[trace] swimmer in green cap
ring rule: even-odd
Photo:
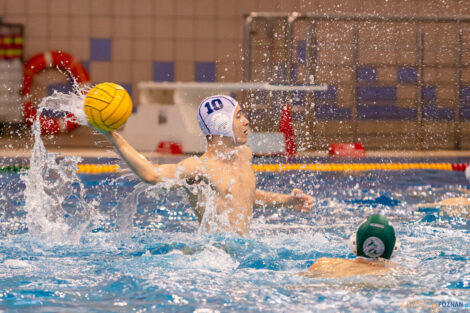
[[[400,245],[394,229],[385,216],[379,214],[375,214],[370,216],[360,225],[358,230],[350,238],[349,243],[351,249],[356,256],[354,260],[338,258],[320,258],[303,274],[307,276],[318,277],[335,278],[362,275],[382,275],[390,273],[395,266],[389,260],[399,248]]]

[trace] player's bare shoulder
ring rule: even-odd
[[[184,179],[189,185],[193,185],[198,184],[201,182],[205,182],[206,184],[210,184],[210,180],[208,179],[207,174],[203,165],[202,159],[196,156],[192,156],[180,162],[177,166],[181,166],[182,173],[183,174],[179,176]]]
[[[252,149],[245,145],[242,146],[240,146],[239,150],[240,156],[247,160],[247,161],[251,162],[253,157]]]
[[[182,176],[186,177],[187,178],[196,176],[201,174],[202,172],[202,164],[200,159],[196,156],[192,156],[185,159],[178,163],[179,170],[181,171]]]

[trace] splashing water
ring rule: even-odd
[[[118,204],[117,210],[117,214],[116,223],[118,227],[120,232],[128,233],[132,231],[133,225],[133,221],[138,205],[138,200],[139,196],[143,193],[147,193],[151,190],[151,186],[144,183],[140,183],[135,186],[133,191],[125,198]]]
[[[66,94],[54,91],[53,95],[43,98],[39,105],[37,117],[33,125],[32,130],[34,141],[30,163],[30,170],[22,178],[26,186],[25,193],[25,202],[27,210],[26,223],[29,231],[32,236],[49,240],[69,240],[77,243],[85,230],[89,230],[93,223],[105,219],[93,207],[94,203],[87,203],[84,199],[84,187],[76,172],[77,164],[83,160],[79,157],[62,156],[47,151],[41,137],[40,122],[39,117],[44,110],[56,112],[68,111],[75,115],[80,125],[88,125],[87,118],[83,109],[83,104],[88,88],[74,83],[74,92]],[[198,202],[204,206],[204,211],[198,231],[198,235],[217,232],[229,228],[229,221],[227,216],[218,216],[215,201],[215,191],[207,184],[188,185],[185,181],[177,181],[169,180],[154,186],[143,183],[137,184],[132,192],[119,202],[116,208],[116,225],[119,231],[125,233],[130,233],[133,228],[133,221],[138,205],[138,198],[144,194],[156,197],[165,190],[170,190],[174,184],[182,184],[193,194],[198,194]],[[68,209],[67,203],[72,203],[72,209]]]
[[[354,176],[325,173],[292,173],[288,175],[262,173],[258,175],[259,188],[287,193],[295,182],[305,182],[305,189],[318,199],[315,213],[307,215],[279,211],[274,208],[255,211],[251,237],[245,238],[230,234],[194,235],[198,230],[198,223],[181,196],[175,197],[158,186],[141,187],[134,178],[116,182],[114,174],[80,176],[81,183],[86,187],[85,197],[102,215],[109,214],[108,200],[115,211],[117,203],[126,203],[121,196],[135,194],[122,218],[127,223],[134,219],[133,233],[121,237],[105,231],[84,231],[79,245],[60,244],[48,233],[47,241],[29,234],[0,236],[0,307],[10,310],[52,311],[73,307],[76,312],[146,311],[150,312],[239,311],[261,312],[310,311],[326,312],[399,311],[402,301],[429,299],[436,301],[468,301],[468,267],[469,243],[468,224],[459,225],[456,220],[437,215],[432,221],[436,207],[421,212],[412,209],[417,203],[452,195],[467,186],[464,177],[454,175],[450,172],[421,171],[422,182],[396,172],[380,172]],[[297,275],[321,257],[352,257],[345,240],[371,209],[389,214],[397,227],[402,246],[395,262],[413,271],[381,279],[362,277],[339,279],[310,278]],[[79,229],[63,218],[66,231]],[[91,211],[87,221],[84,225],[92,224],[96,212]],[[68,204],[58,208],[59,215],[65,216]],[[40,195],[33,197],[28,190],[25,195],[40,202]],[[58,224],[47,220],[46,228]],[[53,166],[58,163],[56,155],[52,155]],[[22,207],[30,214],[30,203]],[[5,177],[11,180],[19,175],[13,174]],[[44,210],[54,211],[44,205]],[[6,196],[13,197],[11,190]]]
[[[68,111],[76,115],[78,123],[82,125],[87,125],[86,117],[83,111],[84,94],[76,89],[75,93],[65,94],[55,91],[53,95],[43,98],[39,106],[37,116],[32,127],[32,131],[34,138],[34,145],[31,152],[30,170],[21,178],[25,184],[25,206],[27,210],[26,221],[30,235],[49,240],[69,240],[76,243],[80,238],[81,234],[89,225],[92,219],[97,216],[92,206],[85,202],[83,196],[84,188],[76,173],[77,165],[82,158],[68,156],[62,157],[58,154],[51,153],[47,151],[41,138],[41,133],[39,117],[45,109],[56,111]],[[74,210],[67,210],[66,201],[74,201]]]

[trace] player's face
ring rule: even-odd
[[[236,141],[238,145],[242,145],[246,143],[247,142],[247,138],[249,122],[247,118],[244,116],[240,106],[237,106],[237,107],[234,113],[233,126],[233,132],[236,139]]]

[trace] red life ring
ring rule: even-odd
[[[78,83],[84,83],[90,80],[88,72],[80,62],[75,60],[70,54],[58,51],[51,51],[35,55],[30,58],[24,66],[23,89],[23,97],[27,97],[24,103],[23,113],[26,122],[30,127],[36,118],[37,114],[37,110],[28,96],[30,95],[33,78],[35,75],[48,68],[56,68],[70,74]],[[41,115],[40,117],[41,133],[52,135],[70,131],[78,127],[77,119],[72,113],[68,113],[66,116],[58,118],[52,118]]]

